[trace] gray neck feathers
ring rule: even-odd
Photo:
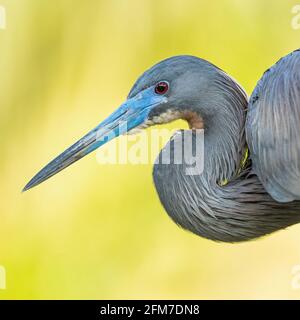
[[[201,110],[213,110],[203,115],[203,112],[199,111],[204,120],[205,131],[204,136],[204,172],[200,175],[186,175],[187,164],[163,164],[157,163],[154,167],[153,177],[160,200],[171,218],[180,226],[196,234],[206,238],[218,241],[236,242],[252,239],[270,233],[299,221],[299,203],[293,203],[284,205],[277,203],[267,194],[256,176],[248,172],[239,172],[240,163],[246,146],[244,130],[247,102],[247,98],[243,90],[229,77],[221,71],[211,87],[211,91],[201,101]],[[282,210],[283,205],[286,209],[286,214],[277,214],[278,210]],[[174,148],[171,140],[165,148]],[[229,182],[222,187],[219,183],[225,180]],[[192,110],[196,110],[195,105]]]
[[[240,164],[246,146],[244,128],[246,115],[247,97],[243,90],[237,84],[234,80],[224,73],[220,71],[212,87],[211,97],[207,96],[203,103],[208,104],[206,110],[212,109],[212,114],[209,115],[205,122],[205,170],[207,177],[212,183],[225,180],[231,180],[236,174]]]

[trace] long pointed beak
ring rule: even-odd
[[[160,104],[167,102],[167,98],[155,94],[152,87],[151,87],[143,91],[133,98],[129,99],[105,120],[57,157],[48,164],[31,179],[24,188],[23,191],[25,191],[36,186],[80,159],[119,135],[123,134],[138,126],[144,122],[152,108]]]

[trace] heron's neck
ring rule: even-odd
[[[170,164],[166,165],[158,163],[155,165],[153,175],[156,188],[161,202],[171,218],[178,224],[194,233],[213,240],[233,242],[252,239],[286,227],[300,220],[299,210],[300,202],[285,205],[285,214],[282,214],[282,204],[275,202],[266,192],[256,175],[252,174],[246,175],[247,171],[240,173],[239,168],[246,145],[244,130],[247,101],[245,94],[237,85],[220,82],[220,88],[216,88],[211,94],[207,94],[193,109],[202,117],[204,125],[204,169],[202,174],[194,175],[188,175],[186,169],[189,164]],[[224,180],[226,185],[220,185]],[[165,149],[171,148],[168,144]],[[170,143],[172,149],[172,140]]]
[[[245,137],[244,127],[245,115],[241,112],[240,117],[229,116],[220,118],[215,118],[204,130],[204,174],[211,184],[215,182],[223,184],[225,181],[228,182],[235,178],[238,173],[241,169],[241,164],[247,148]]]
[[[238,174],[238,169],[241,157],[239,152],[242,148],[237,146],[239,139],[244,142],[243,130],[237,135],[237,139],[228,144],[223,143],[234,136],[226,137],[226,131],[218,131],[218,135],[223,132],[223,136],[215,136],[213,132],[215,127],[206,128],[204,152],[204,170],[202,174],[187,174],[187,168],[190,168],[190,163],[172,164],[155,163],[153,176],[156,189],[161,202],[168,214],[178,225],[196,234],[206,238],[218,241],[235,242],[253,239],[286,227],[300,221],[300,202],[285,204],[285,214],[282,214],[282,204],[275,202],[266,192],[256,175],[244,171]],[[174,150],[172,142],[173,138],[161,153],[165,150]],[[227,180],[227,185],[219,185],[223,180]]]
[[[204,130],[204,173],[210,183],[216,182],[229,181],[233,179],[240,170],[241,163],[247,148],[245,136],[245,130],[246,110],[248,102],[247,97],[243,90],[230,78],[228,80],[229,85],[225,85],[217,82],[213,91],[200,98],[199,103],[194,106],[193,110],[198,114],[200,121],[196,121],[194,115],[193,122],[198,123],[202,123]]]

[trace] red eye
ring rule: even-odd
[[[160,95],[164,94],[168,91],[169,87],[169,84],[167,82],[163,81],[159,82],[155,87],[155,93]]]

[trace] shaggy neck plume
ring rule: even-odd
[[[246,148],[244,128],[246,115],[247,98],[244,92],[231,78],[220,72],[220,77],[216,80],[214,90],[211,95],[207,95],[204,100],[199,102],[199,108],[193,105],[193,110],[198,117],[193,114],[192,118],[182,117],[189,121],[190,125],[195,122],[200,128],[204,128],[204,172],[200,175],[186,175],[187,163],[177,164],[172,163],[167,165],[158,163],[154,166],[153,176],[160,200],[170,217],[183,228],[203,237],[217,241],[234,242],[244,241],[265,235],[293,224],[299,221],[300,203],[291,203],[285,206],[286,210],[286,215],[278,214],[282,209],[282,204],[275,202],[266,192],[256,175],[252,174],[250,166],[241,172],[240,167]],[[218,112],[203,115],[200,110],[203,110],[203,103],[208,103],[218,106]],[[165,148],[172,148],[172,141]],[[182,116],[186,110],[179,114]],[[222,185],[223,180],[227,182]]]

